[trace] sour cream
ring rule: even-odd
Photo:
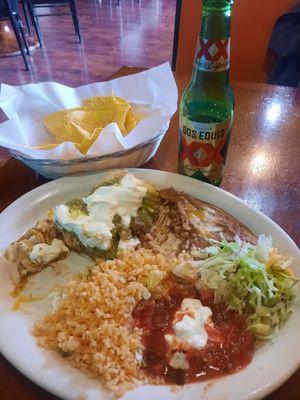
[[[203,306],[200,300],[196,299],[187,298],[182,301],[180,309],[175,313],[172,325],[175,333],[175,335],[165,335],[165,339],[169,345],[179,347],[182,343],[196,349],[201,349],[206,345],[208,337],[207,333],[205,329],[205,324],[211,323],[212,310],[208,307]]]
[[[121,221],[124,227],[128,227],[132,217],[137,215],[137,212],[147,191],[147,187],[143,182],[132,175],[133,174],[126,173],[118,185],[102,186],[97,189],[90,195],[82,199],[86,205],[88,215],[82,214],[75,216],[70,213],[68,205],[60,205],[54,208],[54,220],[59,226],[68,231],[75,234],[84,246],[106,250],[110,247],[112,236],[111,230],[114,228],[113,219],[116,213],[121,217]],[[124,247],[129,244],[135,245],[133,241],[132,243],[126,243]]]

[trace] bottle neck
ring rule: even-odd
[[[206,84],[211,84],[216,85],[228,83],[229,77],[230,47],[230,25],[232,0],[203,0],[203,7],[201,28],[194,62],[194,66],[192,78],[192,83],[197,85],[205,81]]]

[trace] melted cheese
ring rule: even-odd
[[[114,227],[113,218],[117,214],[121,217],[121,221],[124,227],[128,227],[132,217],[137,215],[137,212],[142,203],[142,201],[147,192],[147,187],[142,181],[136,178],[132,174],[126,173],[118,185],[103,186],[99,187],[90,195],[82,199],[87,207],[87,211],[88,215],[82,214],[74,217],[70,212],[67,205],[60,205],[54,209],[54,219],[57,224],[64,229],[75,234],[85,247],[94,247],[106,250],[110,247],[110,243],[112,238],[112,231]],[[135,247],[138,243],[134,242],[122,243],[122,247]]]

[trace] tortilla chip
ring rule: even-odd
[[[127,133],[125,127],[125,122],[128,111],[130,108],[130,106],[125,104],[119,104],[118,108],[117,109],[113,118],[113,122],[117,123],[118,126],[123,136],[124,134],[124,137]]]
[[[64,141],[78,142],[82,141],[84,137],[85,137],[89,134],[80,128],[75,124],[75,125],[70,122],[67,117],[72,112],[84,111],[87,109],[84,107],[79,107],[66,110],[62,110],[51,114],[45,117],[43,121],[45,128],[56,138],[59,143],[66,142]]]
[[[135,116],[129,103],[125,100],[119,97],[113,96],[96,96],[86,99],[82,102],[83,106],[65,110],[58,111],[45,117],[43,121],[45,127],[55,138],[55,144],[47,144],[40,146],[35,146],[36,149],[51,149],[64,142],[69,141],[73,143],[79,151],[85,154],[99,136],[103,128],[113,122],[117,124],[123,136],[126,136],[137,124],[139,119]]]
[[[83,154],[86,154],[89,149],[98,138],[100,134],[103,129],[102,127],[98,127],[100,128],[96,128],[90,137],[85,139],[80,143],[79,144],[75,144],[76,148]]]
[[[125,137],[137,124],[137,119],[134,115],[131,108],[130,104],[125,100],[123,98],[112,95],[113,96],[95,96],[91,98],[86,99],[82,102],[84,106],[86,106],[88,110],[100,112],[102,110],[110,110],[113,114],[110,122],[116,122],[121,132]]]
[[[125,136],[133,130],[136,126],[139,120],[134,114],[131,108],[130,108],[127,113],[125,122],[124,127],[125,125],[125,132],[126,132]]]
[[[82,103],[89,111],[94,111],[105,110],[109,109],[116,110],[119,105],[121,104],[125,104],[129,106],[131,106],[123,99],[112,95],[110,96],[96,96],[83,100]]]
[[[79,127],[89,134],[84,136],[88,137],[93,134],[95,129],[101,127],[108,125],[111,121],[113,114],[110,110],[106,110],[98,112],[94,111],[84,111],[78,110],[80,111],[72,111],[64,117],[68,121],[74,126]]]

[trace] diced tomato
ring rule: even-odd
[[[226,308],[225,304],[214,304],[214,291],[210,289],[201,290],[199,294],[193,285],[180,287],[177,282],[169,291],[167,296],[156,299],[142,300],[133,311],[133,324],[143,329],[143,334],[142,338],[144,347],[143,357],[146,364],[145,370],[149,375],[163,377],[167,383],[180,384],[212,378],[237,371],[247,365],[253,357],[253,336],[247,329],[246,318]],[[206,346],[201,349],[195,349],[188,345],[171,349],[164,338],[166,334],[174,335],[173,324],[175,313],[177,322],[186,314],[178,312],[183,299],[187,297],[201,299],[203,305],[211,307],[212,313],[212,323],[204,325],[209,339]],[[168,364],[173,351],[183,351],[189,364],[189,370],[174,369]]]
[[[173,324],[179,322],[183,319],[184,316],[189,316],[191,318],[195,318],[194,312],[189,311],[185,312],[177,311],[175,314],[173,322]]]
[[[205,327],[208,337],[209,340],[213,342],[223,343],[225,340],[224,333],[220,330],[211,325],[207,324],[206,323]]]

